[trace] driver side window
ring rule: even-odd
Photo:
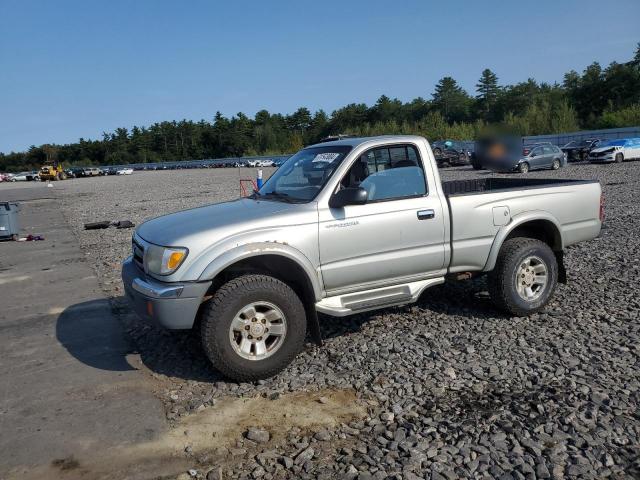
[[[364,188],[367,192],[367,198],[369,202],[416,197],[427,194],[426,182],[422,163],[415,146],[411,145],[395,145],[391,146],[380,147],[367,151],[355,161],[340,183],[343,188]]]

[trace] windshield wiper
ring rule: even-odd
[[[257,193],[262,197],[270,197],[276,199],[280,199],[286,202],[291,203],[295,201],[294,199],[289,196],[290,195],[282,192],[278,192],[274,190],[274,191],[262,193]]]

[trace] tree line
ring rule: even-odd
[[[469,140],[496,126],[504,127],[519,135],[532,135],[568,132],[583,129],[610,128],[640,125],[640,42],[632,59],[624,63],[613,62],[605,69],[595,61],[581,73],[572,70],[566,73],[561,84],[538,82],[532,78],[514,85],[500,85],[497,75],[488,68],[481,72],[473,97],[450,76],[443,77],[437,84],[430,99],[419,97],[407,103],[382,95],[372,107],[362,103],[352,103],[336,110],[329,115],[323,110],[312,112],[305,106],[288,115],[260,110],[252,119],[241,112],[228,119],[218,111],[210,121],[164,121],[147,127],[119,128],[112,132],[105,132],[100,140],[81,139],[75,143],[63,145],[48,144],[30,147],[26,152],[0,153],[0,171],[32,170],[49,161],[57,161],[67,165],[106,165],[291,153],[328,135],[343,134],[369,135],[388,134],[420,134],[432,140],[441,139]]]

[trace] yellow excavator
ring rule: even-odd
[[[39,172],[39,176],[42,181],[49,181],[64,180],[68,178],[62,167],[58,162],[54,162],[46,164],[41,167]]]

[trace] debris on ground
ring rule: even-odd
[[[128,220],[123,220],[119,221],[103,221],[88,223],[84,223],[84,229],[89,230],[106,229],[112,226],[116,227],[116,229],[123,229],[135,227],[135,223]]]

